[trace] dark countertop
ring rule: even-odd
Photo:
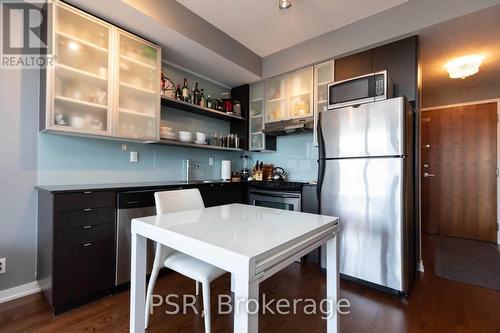
[[[146,189],[151,188],[173,187],[180,186],[186,186],[210,184],[232,183],[226,181],[218,180],[196,180],[192,181],[171,181],[149,182],[112,183],[100,184],[88,184],[66,185],[42,185],[34,187],[38,190],[54,193],[74,192],[87,191],[94,191],[117,190],[121,191]],[[316,184],[312,184],[305,182],[299,182],[306,186],[316,186]],[[241,183],[246,181],[234,182],[233,183]]]
[[[210,184],[230,183],[232,182],[224,182],[221,180],[213,180],[207,181],[197,180],[195,181],[172,181],[150,182],[142,182],[120,183],[96,184],[63,185],[43,185],[34,187],[38,190],[47,191],[53,193],[68,192],[91,191],[114,190],[134,190],[152,188],[183,186]]]

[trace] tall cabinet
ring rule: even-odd
[[[56,0],[53,4],[51,37],[55,48],[56,63],[41,72],[41,106],[40,129],[72,134],[106,136],[140,140],[156,140],[159,135],[160,93],[159,87],[161,68],[161,49],[157,46],[73,7]]]
[[[266,114],[266,81],[261,81],[250,86],[250,96],[249,100],[250,104],[249,109],[249,151],[272,151],[276,150],[276,137],[265,135],[263,132]]]
[[[328,83],[334,81],[334,60],[319,64],[314,66],[314,127],[313,142],[315,146],[318,146],[317,126],[319,118],[320,113],[324,111],[327,107],[328,91]]]

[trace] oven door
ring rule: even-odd
[[[250,205],[266,207],[294,211],[301,211],[301,193],[287,192],[270,191],[258,190],[249,190],[249,203]]]

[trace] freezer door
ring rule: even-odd
[[[340,273],[400,291],[406,291],[406,282],[403,252],[404,205],[403,200],[403,172],[406,159],[400,158],[360,158],[355,159],[329,160],[325,161],[325,174],[321,192],[320,205],[322,214],[340,217],[341,228],[339,241],[340,265]]]
[[[333,158],[375,156],[397,156],[406,155],[405,142],[405,111],[406,101],[403,97],[364,104],[357,107],[351,107],[329,110],[320,114],[320,153],[322,158]]]

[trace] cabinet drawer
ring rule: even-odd
[[[53,306],[57,307],[90,295],[113,287],[114,281],[114,242],[111,240],[93,242],[90,246],[76,245],[68,246],[64,248],[55,249],[54,254],[54,284],[53,299]]]
[[[94,242],[109,239],[113,241],[114,237],[115,225],[114,223],[106,223],[108,224],[90,225],[77,228],[61,230],[55,230],[55,247],[64,251],[67,245],[82,245],[88,246]]]
[[[54,197],[54,210],[57,212],[77,210],[81,210],[90,208],[107,207],[115,207],[115,192],[101,192],[85,191],[87,192],[70,193],[56,194]]]
[[[103,208],[91,208],[81,209],[76,211],[72,211],[57,213],[54,214],[54,229],[58,230],[65,229],[76,228],[91,225],[96,225],[106,223],[113,223],[115,220],[115,207],[105,207]]]

